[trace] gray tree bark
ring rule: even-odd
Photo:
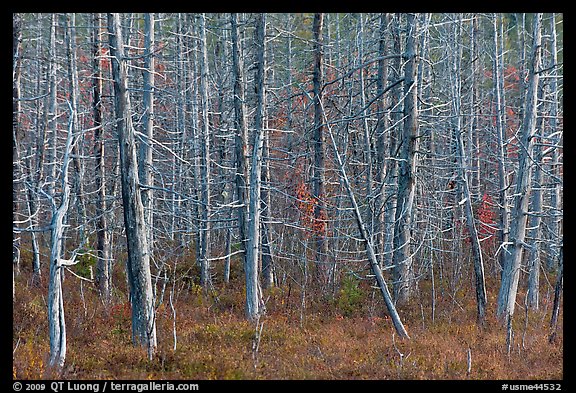
[[[462,110],[461,106],[462,88],[462,83],[461,79],[462,71],[461,63],[462,55],[462,46],[458,43],[462,42],[462,17],[460,14],[460,19],[458,25],[455,24],[454,41],[454,45],[451,58],[452,68],[450,83],[452,87],[452,99],[454,115],[453,125],[454,129],[454,138],[456,142],[456,155],[458,163],[458,168],[460,184],[460,199],[464,204],[466,222],[466,226],[471,244],[471,248],[475,275],[475,285],[477,308],[477,318],[479,323],[483,324],[485,320],[485,311],[487,301],[484,274],[484,269],[482,252],[475,223],[472,205],[472,194],[470,189],[467,170],[466,170],[468,158],[465,152],[462,134],[465,132],[462,128]]]
[[[496,120],[497,142],[498,146],[497,153],[499,196],[499,239],[502,249],[499,250],[499,258],[500,268],[504,270],[507,259],[509,231],[509,211],[507,198],[508,182],[506,171],[506,147],[505,122],[504,113],[505,109],[502,95],[504,94],[503,83],[503,58],[502,49],[499,44],[499,38],[497,16],[494,14],[493,19],[494,45],[495,49],[493,68],[494,92],[496,111]]]
[[[210,254],[210,236],[211,226],[209,221],[211,208],[210,183],[210,134],[209,123],[208,82],[209,74],[206,35],[206,15],[201,13],[199,20],[200,38],[199,36],[200,52],[199,60],[200,68],[200,84],[201,118],[202,122],[201,126],[200,169],[200,173],[201,203],[200,208],[201,212],[199,229],[200,233],[200,242],[199,247],[200,251],[201,285],[206,289],[211,283],[211,277],[209,256]]]
[[[132,118],[131,106],[127,83],[126,63],[120,18],[118,13],[108,14],[108,26],[114,85],[114,94],[119,145],[121,169],[122,196],[124,211],[124,220],[127,239],[128,256],[127,263],[127,273],[130,289],[130,297],[132,308],[132,336],[134,345],[139,345],[147,348],[149,358],[153,358],[157,346],[155,312],[150,269],[150,255],[148,247],[146,227],[138,177],[138,166]]]
[[[527,93],[525,100],[525,111],[520,134],[519,168],[518,168],[514,202],[514,207],[511,213],[512,217],[510,231],[511,252],[505,264],[498,299],[497,315],[501,318],[505,317],[511,318],[514,312],[519,278],[526,233],[528,207],[531,191],[530,153],[536,124],[537,106],[537,95],[539,83],[539,76],[538,69],[540,64],[541,48],[541,27],[542,13],[535,13],[533,23],[533,42],[529,69]]]
[[[555,287],[555,293],[551,320],[550,325],[555,332],[556,329],[559,312],[561,296],[563,285],[563,245],[560,245],[559,250],[559,268],[556,282]]]
[[[17,13],[13,14],[13,115],[12,119],[13,123],[12,137],[13,167],[13,189],[12,194],[13,206],[13,223],[19,219],[20,211],[20,205],[18,201],[21,180],[19,178],[21,175],[20,166],[19,143],[20,133],[19,129],[20,125],[20,83],[22,40],[22,16]],[[20,234],[13,231],[13,254],[12,258],[13,266],[13,300],[14,298],[14,276],[19,274],[20,250]]]
[[[377,100],[376,148],[376,169],[374,179],[375,183],[379,189],[375,196],[374,208],[375,212],[374,242],[377,253],[380,266],[384,265],[385,245],[386,233],[391,226],[385,226],[385,208],[384,204],[388,188],[383,183],[390,168],[386,155],[386,144],[390,142],[390,138],[386,138],[386,132],[388,124],[387,117],[385,112],[387,99],[384,95],[384,91],[388,75],[388,61],[383,57],[386,55],[387,47],[386,34],[388,26],[389,14],[381,14],[379,22],[378,50],[378,54],[382,59],[378,61],[377,82],[377,95],[381,97]]]
[[[70,83],[70,105],[72,105],[72,118],[74,130],[80,129],[78,118],[78,108],[80,93],[79,81],[78,76],[76,34],[76,13],[70,13],[65,17],[66,45],[68,64],[68,75]],[[79,235],[81,244],[85,244],[88,240],[87,231],[85,227],[85,223],[87,219],[86,214],[85,198],[83,178],[83,166],[78,144],[73,144],[72,161],[74,167],[75,173],[73,185],[75,198],[75,202],[78,214],[78,219]]]
[[[384,207],[384,223],[386,230],[384,238],[384,266],[389,266],[393,265],[394,243],[394,236],[396,228],[395,221],[397,203],[394,194],[397,194],[397,181],[398,165],[396,160],[398,152],[398,140],[401,133],[401,128],[400,124],[402,120],[401,99],[402,93],[401,84],[392,87],[390,99],[390,130],[388,146],[389,156],[394,159],[390,161],[388,169],[389,179],[394,183],[388,187],[387,201]],[[392,16],[391,26],[392,40],[392,53],[396,54],[400,54],[402,50],[400,32],[401,28],[400,23],[400,14],[397,13]],[[401,57],[392,57],[390,64],[390,73],[392,80],[396,81],[400,79],[401,75]]]
[[[261,184],[262,158],[264,135],[264,94],[265,46],[266,15],[262,13],[256,16],[256,69],[255,86],[257,103],[256,104],[254,140],[251,161],[249,208],[249,214],[247,240],[245,273],[246,279],[246,314],[248,319],[256,322],[263,311],[263,305],[260,284],[258,276],[258,261],[260,252],[261,222],[260,200],[261,196]]]
[[[558,261],[559,249],[559,244],[561,244],[561,218],[562,206],[561,189],[562,185],[560,167],[561,169],[560,154],[560,149],[556,148],[553,153],[552,164],[552,169],[553,173],[556,177],[553,182],[551,193],[551,199],[550,203],[553,210],[553,214],[549,223],[549,238],[547,250],[546,268],[551,271],[556,265]],[[557,34],[556,29],[556,14],[553,13],[551,18],[550,33],[550,41],[551,60],[554,67],[551,71],[550,86],[551,95],[550,128],[550,133],[555,134],[558,130],[559,95],[557,78],[558,74]],[[561,134],[553,138],[552,142],[556,144],[560,144],[561,138]]]
[[[264,289],[272,287],[274,285],[273,262],[273,258],[272,247],[270,243],[268,225],[264,220],[269,220],[271,208],[271,197],[269,189],[270,183],[269,149],[269,135],[267,131],[264,136],[263,145],[262,192],[261,190],[262,216],[261,232],[262,250],[262,254],[261,258],[262,262],[262,278],[261,276],[262,286]]]
[[[74,134],[74,117],[71,113],[69,120],[68,132],[61,172],[61,183],[62,195],[60,204],[57,208],[55,202],[52,198],[51,243],[48,296],[48,314],[50,345],[50,358],[49,362],[50,366],[61,369],[64,365],[66,357],[67,344],[66,339],[66,325],[64,313],[63,296],[63,292],[62,288],[63,278],[61,272],[64,265],[61,256],[64,233],[64,220],[69,208],[71,190],[70,190],[68,170],[74,145],[77,138]]]
[[[234,104],[235,116],[234,123],[236,131],[235,134],[235,164],[236,168],[235,179],[236,192],[238,205],[237,212],[239,230],[239,234],[241,246],[244,251],[244,266],[247,266],[247,260],[248,208],[249,202],[247,192],[249,183],[249,176],[247,158],[247,143],[248,139],[245,112],[243,68],[239,38],[238,25],[238,14],[232,13],[230,17],[231,29],[232,53],[232,68],[234,80]]]
[[[416,75],[417,68],[416,59],[416,41],[417,19],[414,14],[407,14],[407,26],[406,49],[404,56],[405,63],[404,84],[404,121],[398,169],[398,186],[394,236],[393,275],[394,279],[393,286],[394,297],[397,304],[404,304],[410,299],[412,282],[412,260],[410,244],[411,240],[412,213],[415,194],[415,184],[416,152],[418,148],[417,80]]]
[[[532,177],[532,189],[531,214],[528,221],[528,242],[529,246],[528,253],[528,267],[529,271],[528,282],[528,306],[536,310],[539,308],[539,278],[541,262],[540,251],[540,241],[543,201],[542,188],[542,143],[543,139],[540,137],[536,137],[531,153],[534,163]],[[541,136],[544,131],[544,120],[541,116],[538,120],[538,132]],[[541,100],[544,92],[541,87],[538,94]]]
[[[314,69],[313,73],[314,115],[314,128],[313,135],[314,157],[314,162],[312,184],[312,195],[315,201],[314,212],[314,225],[316,252],[315,260],[316,264],[317,279],[322,285],[326,284],[328,279],[326,257],[328,254],[328,245],[326,237],[326,211],[324,199],[325,197],[325,162],[324,129],[321,109],[322,101],[323,65],[323,38],[322,34],[324,13],[315,13],[313,23]]]
[[[360,233],[371,268],[374,274],[388,311],[393,322],[396,331],[402,338],[410,338],[400,318],[393,301],[384,278],[375,253],[372,241],[372,237],[365,226],[361,213],[351,186],[334,137],[328,122],[326,122],[327,126],[328,134],[331,140],[337,163],[340,174],[347,192],[348,197],[355,215],[355,220]],[[322,115],[324,109],[321,107]]]
[[[100,56],[102,55],[102,16],[98,13],[94,13],[93,18],[94,28],[92,32],[93,60],[92,88],[93,94],[92,109],[95,129],[94,134],[94,155],[95,161],[94,174],[97,193],[96,202],[96,213],[98,217],[96,221],[97,243],[97,254],[98,258],[96,280],[98,289],[105,304],[109,303],[111,299],[111,239],[109,235],[109,231],[107,219],[106,192],[105,153],[103,133],[103,115],[102,92],[103,87],[102,83],[101,62]]]
[[[143,93],[143,100],[144,110],[143,119],[144,133],[145,137],[141,140],[139,148],[139,179],[142,184],[147,185],[153,185],[154,181],[154,175],[152,170],[153,162],[154,118],[154,83],[155,65],[154,52],[155,48],[154,27],[155,21],[153,13],[144,13],[144,47]],[[143,188],[141,192],[146,224],[148,229],[148,238],[149,248],[153,250],[153,189],[149,188]]]

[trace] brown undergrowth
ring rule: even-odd
[[[486,324],[481,328],[476,322],[474,292],[468,282],[450,292],[448,283],[436,282],[434,301],[429,281],[421,281],[411,304],[399,310],[410,335],[410,340],[397,338],[377,291],[364,281],[341,286],[331,297],[321,296],[319,291],[309,287],[303,310],[299,290],[294,288],[273,288],[265,291],[267,313],[262,319],[261,336],[256,340],[256,327],[244,319],[242,280],[239,273],[228,285],[216,284],[214,291],[205,294],[193,283],[181,290],[176,298],[176,347],[174,351],[174,315],[167,299],[158,307],[157,324],[159,345],[156,358],[149,362],[144,351],[132,346],[129,309],[125,288],[116,288],[113,305],[106,307],[100,302],[94,288],[84,283],[81,291],[79,281],[69,275],[65,281],[65,309],[67,326],[68,350],[65,368],[58,377],[71,379],[563,379],[563,344],[562,307],[555,341],[549,342],[549,322],[553,298],[549,289],[543,288],[540,310],[526,313],[520,303],[517,308],[513,323],[514,338],[508,354],[506,331],[496,319],[494,313],[498,282],[488,282],[489,303]],[[16,282],[16,300],[13,311],[13,377],[19,379],[38,379],[55,377],[47,368],[49,348],[46,313],[47,285],[31,286],[24,271]],[[523,299],[524,291],[518,294],[519,303]],[[468,353],[472,362],[468,373]],[[253,349],[258,340],[258,352]],[[434,320],[431,311],[434,302]]]

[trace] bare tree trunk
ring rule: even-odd
[[[314,104],[314,130],[313,135],[314,157],[314,167],[312,183],[312,192],[315,203],[314,210],[314,226],[316,250],[316,265],[317,277],[322,286],[326,284],[328,278],[327,274],[326,257],[328,253],[328,244],[326,238],[326,212],[324,199],[325,197],[325,154],[322,112],[321,106],[322,102],[323,64],[323,42],[322,35],[323,21],[324,13],[315,13],[313,24],[314,46],[314,67],[313,82]]]
[[[531,191],[530,155],[537,113],[537,96],[539,81],[538,69],[540,64],[541,48],[541,27],[542,13],[538,13],[534,16],[533,42],[531,60],[529,67],[528,84],[524,116],[520,136],[519,166],[517,174],[517,182],[515,192],[515,201],[513,210],[510,231],[511,251],[504,268],[501,285],[498,297],[498,304],[497,313],[499,317],[512,317],[514,310],[519,278],[526,233],[528,207]]]
[[[154,84],[155,62],[154,58],[155,42],[154,36],[155,32],[154,26],[155,22],[153,13],[144,13],[144,44],[145,48],[144,59],[143,82],[143,98],[144,112],[143,116],[144,134],[145,136],[140,143],[139,150],[139,179],[142,184],[153,186],[154,180],[154,175],[152,171],[153,161],[154,116]],[[148,230],[148,242],[150,250],[153,250],[153,189],[144,187],[141,191],[146,223]]]
[[[30,144],[28,157],[27,168],[30,181],[28,188],[28,205],[31,230],[37,225],[37,212],[39,205],[37,198],[40,182],[43,177],[45,161],[44,160],[45,156],[47,113],[42,107],[42,102],[39,98],[35,103],[36,121],[35,128],[37,133],[36,140],[36,153],[32,155],[32,144]],[[33,257],[32,265],[33,271],[31,280],[32,284],[39,284],[41,276],[40,253],[38,238],[36,232],[32,230],[31,238]],[[43,75],[42,70],[39,70],[37,75],[36,84],[36,96],[41,96]],[[36,57],[41,59],[42,53],[42,44],[36,46]],[[38,13],[38,24],[42,23],[42,15]],[[43,42],[41,38],[42,31],[39,31],[39,41]],[[33,156],[36,160],[33,165]]]
[[[563,286],[563,244],[559,248],[559,268],[556,282],[555,287],[555,293],[551,320],[550,325],[555,333],[559,311],[561,294]],[[553,338],[554,332],[551,338]]]
[[[455,31],[453,36],[454,46],[452,49],[452,71],[450,81],[452,88],[452,99],[454,115],[453,125],[454,127],[454,138],[457,149],[455,153],[458,163],[458,169],[460,180],[460,200],[464,202],[464,206],[466,221],[466,226],[471,244],[475,276],[475,285],[477,305],[477,318],[479,323],[483,324],[485,319],[486,297],[486,293],[482,252],[474,219],[474,215],[472,205],[472,195],[470,189],[466,167],[468,160],[465,152],[463,140],[461,99],[462,95],[462,83],[461,79],[462,71],[461,63],[462,55],[462,45],[458,44],[462,41],[462,16],[460,13],[458,25],[455,25]]]
[[[396,303],[401,304],[405,303],[410,299],[412,283],[411,277],[412,273],[411,238],[412,215],[415,192],[415,182],[416,152],[418,148],[418,130],[416,64],[416,41],[417,19],[414,14],[407,14],[407,29],[406,48],[404,59],[406,61],[404,87],[404,123],[400,151],[396,216],[396,223],[394,235],[394,267],[393,271],[394,277],[393,289]]]
[[[368,208],[366,214],[367,219],[365,222],[369,229],[370,234],[374,234],[375,222],[378,217],[374,217],[375,213],[375,200],[373,180],[373,159],[371,131],[368,122],[368,112],[366,106],[366,90],[365,86],[366,82],[364,77],[365,71],[361,67],[359,74],[360,79],[359,84],[360,105],[361,107],[360,116],[362,120],[362,124],[364,144],[364,162],[367,166],[365,180],[366,178],[366,202]],[[358,52],[359,64],[364,63],[364,17],[362,13],[359,15],[358,38]],[[374,244],[373,238],[371,243]]]
[[[562,184],[560,180],[561,176],[560,149],[555,147],[553,154],[552,163],[552,172],[556,177],[553,182],[551,196],[551,204],[553,212],[549,225],[549,231],[548,252],[546,262],[546,268],[551,271],[558,261],[559,245],[561,242],[561,215],[559,214],[562,210],[561,189]],[[551,71],[550,86],[551,94],[550,133],[555,134],[558,130],[558,110],[559,106],[557,77],[558,75],[557,38],[556,27],[556,14],[553,13],[551,19],[550,33],[551,39],[551,60],[554,67]],[[561,139],[561,135],[555,136],[552,141],[556,144],[560,144]]]
[[[48,177],[49,184],[48,189],[48,194],[54,195],[57,165],[57,109],[57,70],[58,64],[55,59],[57,58],[56,41],[56,32],[57,18],[56,14],[51,14],[50,37],[50,42],[49,55],[51,60],[49,63],[49,73],[48,77],[49,83],[48,121],[48,129],[51,133],[51,143],[50,154],[47,160],[51,163]]]
[[[230,17],[231,27],[232,53],[232,67],[234,79],[234,102],[235,118],[234,122],[236,131],[235,138],[235,162],[236,169],[235,180],[237,200],[238,203],[237,212],[239,231],[241,247],[244,251],[244,266],[247,266],[248,226],[248,197],[247,192],[249,183],[250,185],[247,158],[247,141],[248,141],[244,99],[244,84],[242,70],[243,68],[239,38],[238,27],[238,14],[232,13]]]
[[[208,288],[211,284],[211,277],[209,256],[210,254],[210,236],[211,226],[209,221],[210,217],[210,146],[209,124],[208,81],[209,76],[208,69],[208,64],[206,34],[206,15],[201,13],[199,23],[200,35],[199,39],[200,45],[200,85],[201,111],[202,124],[201,133],[201,159],[200,170],[201,192],[201,213],[199,230],[200,232],[200,252],[201,284],[204,288]]]
[[[532,191],[531,214],[528,221],[528,242],[529,246],[528,255],[528,267],[529,271],[528,282],[528,306],[538,311],[539,305],[539,278],[541,262],[540,259],[540,239],[543,203],[542,186],[542,147],[543,137],[535,137],[535,141],[531,152],[534,163],[532,178]],[[544,132],[544,118],[540,116],[539,120],[538,132],[541,136]],[[542,88],[539,91],[540,100],[544,94]]]
[[[95,13],[93,17],[94,28],[92,32],[93,58],[93,73],[92,78],[93,100],[92,107],[95,131],[94,132],[94,152],[95,164],[94,171],[97,194],[96,203],[96,212],[98,216],[96,221],[97,241],[97,253],[98,257],[96,281],[101,296],[105,304],[109,304],[111,297],[111,241],[108,230],[106,206],[105,157],[104,140],[103,135],[104,131],[102,126],[103,122],[102,85],[101,62],[100,56],[102,55],[102,17],[99,13]]]
[[[388,171],[390,175],[389,177],[394,183],[387,188],[387,202],[384,207],[384,220],[386,231],[384,241],[384,266],[391,266],[393,262],[395,229],[396,230],[395,220],[397,203],[394,197],[397,192],[397,179],[398,167],[396,159],[398,152],[398,138],[401,134],[400,128],[400,124],[402,120],[402,115],[400,107],[402,93],[400,83],[391,89],[390,118],[389,151],[389,155],[392,159],[389,164]],[[400,22],[400,14],[397,13],[392,16],[391,33],[392,31],[392,53],[399,55],[401,53]],[[392,80],[396,81],[400,79],[401,75],[401,61],[400,57],[392,57],[391,62],[390,73]]]
[[[153,357],[157,346],[155,313],[150,268],[150,256],[148,246],[144,211],[141,198],[138,174],[138,167],[130,100],[127,86],[126,63],[120,18],[118,13],[108,14],[108,25],[114,84],[114,93],[120,153],[121,169],[122,195],[125,226],[128,250],[127,273],[130,289],[132,312],[132,336],[134,345],[147,347],[149,359]]]
[[[377,102],[376,148],[376,168],[374,181],[379,189],[374,198],[375,221],[374,236],[375,249],[379,256],[378,260],[381,267],[384,265],[386,234],[389,228],[386,224],[385,219],[385,209],[384,202],[387,195],[385,191],[389,189],[383,183],[390,168],[386,156],[386,145],[390,138],[387,138],[385,133],[388,125],[387,118],[385,111],[386,107],[386,99],[384,96],[384,91],[388,75],[388,62],[384,59],[378,60],[377,89],[377,95],[380,97]],[[382,58],[386,55],[387,47],[385,35],[388,27],[388,14],[381,14],[379,24],[378,56]]]
[[[479,136],[480,132],[478,131],[479,123],[479,114],[480,90],[478,86],[479,74],[478,70],[480,62],[478,38],[479,36],[478,22],[479,16],[473,15],[471,34],[471,61],[472,65],[471,74],[470,110],[472,111],[472,118],[469,126],[467,130],[468,155],[470,171],[470,191],[474,200],[478,200],[481,198],[480,185],[480,167]]]
[[[506,257],[508,250],[509,224],[509,212],[507,198],[508,181],[506,173],[505,161],[506,159],[506,141],[503,96],[504,92],[503,87],[502,50],[499,46],[497,16],[493,15],[493,21],[494,43],[495,49],[493,69],[494,91],[495,100],[497,139],[497,157],[499,188],[499,239],[501,248],[499,251],[499,261],[501,269],[505,269]]]
[[[262,197],[262,225],[261,223],[262,255],[261,257],[262,261],[262,288],[269,288],[274,285],[273,262],[273,255],[269,237],[268,224],[263,220],[270,220],[271,201],[269,187],[270,178],[269,155],[269,135],[267,131],[264,136],[263,145],[263,157],[262,180],[262,185],[263,185],[261,193]]]
[[[255,118],[255,129],[251,168],[250,183],[249,216],[247,239],[245,272],[246,280],[246,313],[249,320],[256,321],[264,310],[258,276],[258,261],[260,252],[259,248],[260,244],[261,214],[260,209],[261,187],[262,155],[264,136],[264,106],[265,88],[264,84],[265,56],[265,43],[266,15],[262,13],[256,16],[256,69],[255,86],[257,102]]]
[[[78,106],[80,94],[79,88],[76,46],[76,16],[74,12],[66,16],[66,36],[68,64],[68,74],[70,81],[70,104],[73,110],[71,114],[73,123],[74,130],[79,129],[78,114]],[[74,185],[74,191],[78,213],[78,222],[80,242],[83,244],[87,242],[87,231],[85,227],[86,217],[86,209],[84,197],[83,172],[83,166],[80,157],[78,144],[73,144],[72,161],[75,170]]]
[[[20,205],[18,201],[21,185],[21,179],[19,147],[19,142],[20,134],[19,130],[20,124],[20,81],[22,41],[22,16],[17,13],[13,14],[13,119],[12,141],[13,163],[13,188],[12,192],[13,208],[13,224],[20,219]],[[13,231],[13,254],[12,258],[13,266],[13,276],[19,274],[20,250],[20,234]]]
[[[54,367],[61,369],[64,365],[66,357],[66,326],[64,313],[62,283],[62,276],[61,271],[63,267],[61,255],[64,231],[64,219],[68,211],[70,199],[70,187],[68,179],[68,168],[73,150],[73,146],[76,142],[76,136],[74,136],[74,114],[70,113],[68,133],[61,173],[61,183],[62,195],[60,206],[56,209],[56,203],[52,200],[51,243],[48,300],[48,314],[50,345],[50,359],[49,364]]]
[[[238,30],[238,15],[232,12],[231,18],[232,59],[233,63],[234,87],[235,127],[236,128],[235,143],[236,174],[235,178],[237,198],[239,207],[237,207],[240,238],[241,243],[244,250],[246,249],[247,233],[247,223],[248,201],[247,191],[249,183],[249,176],[247,158],[247,140],[248,140],[245,114],[244,93],[244,84],[242,71],[243,67],[241,53]]]
[[[398,314],[384,278],[376,256],[372,242],[372,236],[369,234],[363,221],[361,212],[359,208],[353,191],[351,186],[334,137],[328,122],[326,121],[328,133],[330,137],[334,151],[340,175],[344,183],[352,208],[354,212],[357,225],[364,243],[365,249],[372,271],[374,274],[388,311],[398,334],[404,338],[410,338]],[[321,107],[322,115],[324,109]]]

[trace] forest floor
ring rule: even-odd
[[[157,314],[158,353],[154,360],[148,361],[144,350],[132,346],[129,303],[125,292],[118,288],[113,305],[104,308],[92,286],[68,275],[64,285],[68,346],[66,364],[59,378],[68,379],[371,379],[541,379],[554,380],[563,378],[563,310],[561,306],[555,339],[550,342],[549,324],[553,298],[552,286],[543,282],[540,310],[527,313],[522,305],[525,294],[521,288],[513,324],[513,341],[508,354],[506,330],[494,315],[498,282],[487,281],[488,315],[484,327],[478,327],[472,280],[462,279],[458,289],[451,294],[441,282],[436,282],[433,320],[430,280],[421,282],[410,305],[398,309],[411,339],[401,339],[396,335],[379,294],[365,281],[358,283],[350,280],[328,298],[309,287],[303,309],[301,293],[296,286],[264,290],[267,311],[256,335],[256,325],[245,320],[242,275],[237,273],[229,285],[219,284],[207,295],[194,283],[189,284],[174,298],[176,314],[175,325],[167,288]],[[29,275],[24,271],[16,280],[16,300],[13,306],[13,378],[18,379],[54,378],[47,366],[49,349],[46,309],[47,283],[34,287],[29,285]],[[468,355],[471,361],[468,374]]]

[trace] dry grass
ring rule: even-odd
[[[412,306],[400,310],[412,339],[398,340],[377,293],[374,297],[369,286],[362,284],[360,290],[362,303],[354,309],[310,291],[304,317],[301,321],[300,294],[292,288],[289,298],[287,289],[275,288],[266,292],[268,313],[262,320],[264,324],[257,354],[253,351],[256,327],[244,320],[241,275],[228,286],[217,285],[217,292],[206,296],[196,290],[186,290],[181,293],[176,306],[177,348],[173,350],[172,312],[165,303],[158,310],[159,356],[148,362],[144,351],[131,345],[129,314],[125,313],[125,295],[118,289],[117,305],[107,309],[100,303],[94,290],[84,285],[84,301],[79,290],[79,284],[72,276],[65,281],[68,351],[65,369],[59,377],[69,379],[563,379],[563,332],[561,311],[557,337],[553,343],[548,342],[549,330],[548,326],[552,299],[544,293],[541,310],[530,312],[526,329],[524,309],[519,305],[514,321],[515,337],[511,353],[507,354],[505,331],[492,314],[495,302],[496,282],[489,285],[489,315],[483,329],[476,324],[473,291],[463,288],[457,295],[458,305],[449,297],[437,293],[435,318],[432,322],[429,286],[425,282],[421,285]],[[54,377],[46,368],[49,349],[46,314],[46,286],[29,287],[23,274],[17,281],[13,318],[13,377],[19,379],[38,379]],[[471,373],[467,373],[467,352],[470,348],[472,362]]]

